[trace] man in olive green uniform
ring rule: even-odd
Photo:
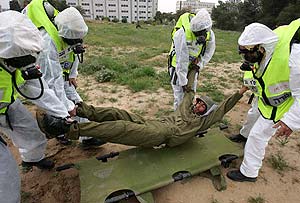
[[[137,146],[148,147],[157,146],[163,144],[172,147],[183,143],[195,136],[197,132],[207,129],[216,122],[221,120],[225,113],[229,111],[239,100],[247,89],[246,87],[242,87],[240,91],[234,94],[221,103],[218,107],[207,100],[208,99],[198,98],[196,104],[193,104],[194,92],[190,87],[186,92],[183,101],[175,112],[170,115],[157,120],[147,120],[135,114],[130,113],[126,111],[115,108],[106,108],[89,106],[84,103],[78,104],[77,113],[78,116],[87,118],[92,122],[82,123],[68,123],[64,120],[60,118],[56,118],[42,112],[37,113],[37,119],[40,127],[49,137],[53,137],[62,133],[67,133],[67,137],[71,139],[76,139],[80,136],[87,136],[100,138],[103,141]],[[188,75],[189,80],[188,87],[192,86],[196,72],[194,68]]]

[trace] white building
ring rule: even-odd
[[[188,9],[192,11],[190,12],[196,12],[196,10],[203,8],[204,8],[210,13],[212,12],[212,8],[215,7],[215,3],[204,2],[200,2],[200,0],[188,0],[184,1],[177,1],[176,6],[176,12],[177,10]]]
[[[90,19],[100,19],[103,17],[107,17],[111,20],[116,18],[120,20],[126,18],[128,22],[145,21],[152,19],[156,14],[158,7],[158,0],[66,0],[67,5],[72,6],[80,6],[84,9],[85,13],[84,17]]]

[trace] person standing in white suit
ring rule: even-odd
[[[296,19],[287,26],[281,26],[273,31],[264,25],[256,22],[246,26],[238,41],[240,53],[248,63],[251,69],[253,76],[256,81],[258,101],[258,107],[260,114],[254,125],[250,131],[245,147],[243,161],[239,169],[227,172],[227,177],[235,181],[244,181],[255,182],[262,164],[265,154],[265,149],[272,136],[280,136],[289,137],[293,131],[300,131],[300,57],[300,36],[299,31],[300,23],[300,19]]]

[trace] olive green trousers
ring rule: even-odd
[[[82,102],[77,109],[77,114],[78,116],[86,118],[90,120],[90,122],[82,123],[77,123],[71,126],[70,131],[67,135],[70,139],[76,139],[80,136],[85,136],[94,137],[106,142],[118,143],[127,145],[147,147],[157,146],[165,142],[168,138],[172,136],[173,132],[166,124],[159,121],[146,120],[139,116],[120,109],[114,108],[110,108],[96,107],[90,106]]]

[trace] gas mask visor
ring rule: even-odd
[[[36,66],[36,61],[37,55],[26,55],[24,56],[17,57],[6,59],[5,58],[4,62],[10,70],[11,71],[15,69],[20,69],[22,74],[22,77],[26,80],[37,79],[42,77],[42,71],[41,73],[40,68],[37,64]]]
[[[83,40],[81,39],[71,39],[63,38],[64,41],[69,45],[71,49],[74,53],[75,54],[76,54],[80,63],[84,62],[83,61],[83,54],[85,51],[85,49],[83,45]]]
[[[243,62],[240,68],[243,71],[252,71],[253,68],[255,63],[260,63],[263,57],[263,53],[260,51],[259,50],[259,45],[255,45],[257,46],[239,46],[238,49],[239,55],[241,55]]]
[[[12,75],[13,84],[19,94],[23,96],[24,98],[32,100],[36,100],[42,97],[42,96],[44,92],[44,87],[43,82],[41,78],[42,76],[42,71],[41,73],[40,68],[37,64],[36,66],[37,53],[36,55],[32,54],[33,55],[28,55],[17,57],[5,59],[3,60],[4,64],[2,64],[3,68]],[[40,84],[40,89],[41,89],[40,93],[36,96],[27,95],[20,90],[17,84],[15,76],[17,68],[21,71],[22,76],[24,80],[29,80],[38,79]]]
[[[197,39],[197,44],[204,44],[206,43],[207,33],[208,32],[205,28],[204,30],[200,30],[200,31],[193,32]]]

